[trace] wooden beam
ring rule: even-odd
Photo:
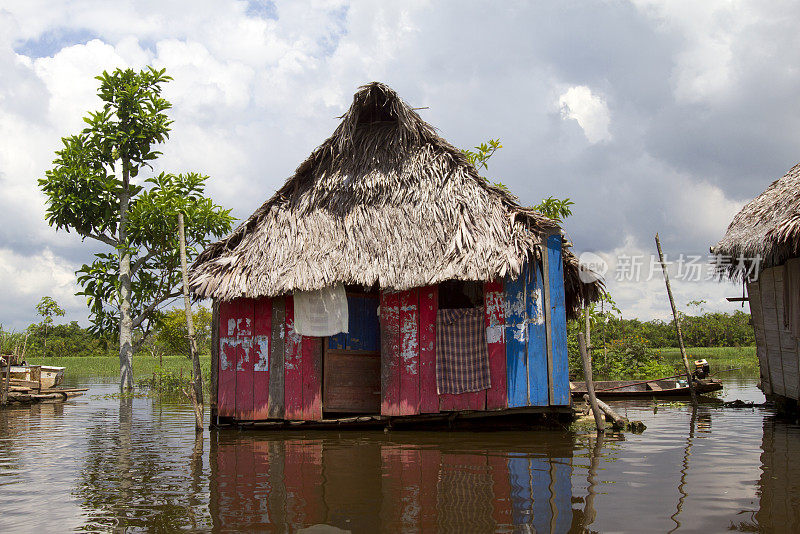
[[[552,311],[550,285],[549,263],[547,241],[550,235],[544,235],[540,248],[542,260],[543,286],[544,300],[543,306],[544,308],[545,321],[547,366],[548,386],[548,398],[551,405],[555,404],[555,396],[553,380],[553,354],[552,331]]]
[[[285,376],[284,371],[285,355],[284,334],[285,312],[285,301],[283,296],[272,298],[271,336],[270,343],[270,370],[269,393],[269,418],[274,419],[283,419],[285,412],[284,385]]]
[[[210,414],[212,426],[218,423],[217,405],[218,401],[219,365],[220,335],[219,337],[220,326],[219,301],[215,298],[212,303],[211,359],[210,366],[211,380],[210,403]]]

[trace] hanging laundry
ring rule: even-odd
[[[348,307],[346,293],[342,283],[315,291],[294,291],[294,331],[300,335],[317,337],[332,336],[339,333],[348,333]]]

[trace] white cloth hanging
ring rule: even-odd
[[[318,337],[329,336],[348,331],[348,304],[345,289],[341,283],[315,291],[294,291],[294,326],[295,332],[301,335]]]

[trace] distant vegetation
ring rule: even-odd
[[[613,379],[640,378],[672,375],[676,367],[682,368],[679,351],[665,350],[679,346],[673,321],[624,319],[611,297],[607,295],[602,302],[589,307],[591,334],[593,374],[598,378]],[[755,370],[757,364],[753,347],[755,343],[753,328],[750,324],[750,315],[738,310],[732,313],[705,312],[702,307],[705,301],[693,301],[686,305],[694,314],[680,313],[684,343],[690,356],[702,359],[701,354],[710,355],[715,359],[730,361],[730,366],[744,366]],[[582,365],[578,347],[577,334],[585,329],[585,315],[568,323],[568,342],[571,374],[582,377]],[[700,351],[692,349],[702,348],[706,349],[728,347],[727,351]]]
[[[115,335],[99,335],[73,321],[67,324],[54,324],[46,319],[40,323],[32,324],[22,331],[11,331],[0,325],[0,353],[24,357],[29,363],[36,359],[74,357],[81,358],[85,357],[104,358],[116,363],[115,373],[119,373],[118,348],[118,341]],[[157,313],[153,329],[140,346],[137,359],[145,355],[152,357],[156,361],[162,360],[166,357],[181,356],[188,358],[188,351],[185,312],[181,307]],[[193,315],[198,349],[202,358],[210,355],[211,312],[203,306],[194,308]],[[143,370],[143,374],[149,371]]]

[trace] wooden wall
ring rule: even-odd
[[[293,420],[322,420],[322,346],[320,338],[300,336],[294,332],[294,311],[292,297],[280,297],[273,299],[241,299],[219,303],[219,356],[217,400],[217,414],[221,417],[228,417],[243,421],[282,418]]]
[[[800,401],[800,360],[797,340],[793,338],[784,324],[784,289],[783,284],[784,270],[783,266],[764,269],[758,280],[747,284],[751,314],[755,333],[762,385],[765,394],[775,394]]]
[[[391,417],[465,410],[495,410],[511,407],[568,405],[570,401],[568,371],[561,235],[548,237],[541,264],[529,263],[518,278],[484,283],[484,310],[490,369],[491,389],[458,395],[438,394],[436,384],[436,316],[438,309],[438,289],[433,286],[398,292],[382,291],[380,298],[380,413]],[[215,347],[214,369],[218,373],[213,379],[217,416],[244,421],[272,419],[303,420],[322,420],[323,409],[323,338],[299,336],[294,330],[294,310],[292,296],[269,299],[239,299],[218,304],[218,343]],[[354,351],[377,348],[377,340],[355,338],[339,335],[328,339],[328,350]]]

